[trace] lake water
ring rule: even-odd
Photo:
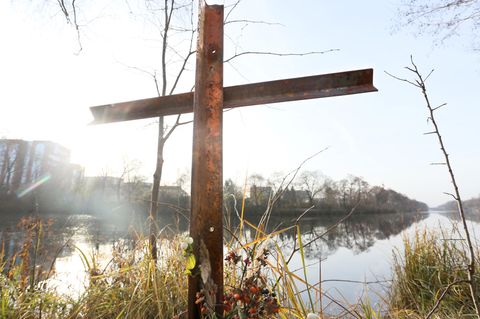
[[[391,278],[391,264],[393,251],[402,247],[402,236],[407,236],[417,229],[429,228],[434,229],[451,229],[452,220],[450,215],[432,212],[421,214],[354,215],[327,234],[305,247],[308,281],[315,284],[321,280],[322,290],[334,299],[350,304],[367,295],[371,303],[380,303]],[[138,230],[143,226],[142,217],[130,216],[122,218],[107,216],[101,218],[88,215],[74,215],[66,217],[56,217],[50,232],[48,247],[52,256],[56,254],[55,273],[49,284],[56,287],[59,292],[78,297],[84,289],[87,274],[79,251],[89,254],[95,251],[101,264],[106,265],[109,261],[114,243],[120,240],[128,239],[128,233],[133,223]],[[311,217],[305,216],[300,223],[303,244],[316,238],[341,217],[328,215]],[[2,219],[1,236],[6,245],[7,252],[13,252],[21,241],[22,233],[17,230],[15,218]],[[276,238],[287,256],[294,246],[294,232],[285,232]],[[288,226],[289,222],[287,218],[271,216],[270,226],[282,223],[282,227]],[[289,266],[290,270],[301,268],[301,260],[297,254],[292,260]],[[323,298],[322,307],[335,312],[336,306],[329,303],[328,298]],[[480,223],[470,222],[475,233],[480,233]],[[184,224],[180,229],[186,229]],[[303,277],[303,273],[297,273]]]

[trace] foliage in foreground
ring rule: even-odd
[[[393,274],[394,278],[390,293],[390,303],[392,315],[396,318],[425,318],[433,308],[445,290],[449,287],[432,318],[460,318],[475,317],[475,311],[471,300],[465,267],[468,263],[468,257],[464,241],[454,238],[454,234],[448,234],[431,230],[417,230],[412,238],[405,237],[403,243],[404,251],[396,251],[394,255]],[[480,268],[476,262],[477,270],[476,284],[480,279],[478,272]],[[476,290],[480,294],[480,287],[477,283]]]
[[[159,241],[159,258],[156,266],[148,254],[148,239],[138,235],[133,242],[118,242],[114,244],[110,261],[101,261],[97,254],[83,251],[67,243],[59,248],[53,256],[45,255],[47,241],[45,237],[51,235],[46,230],[48,225],[38,219],[29,219],[22,222],[24,232],[20,251],[14,254],[2,252],[0,287],[1,291],[0,318],[133,318],[185,318],[187,306],[187,275],[198,275],[186,253],[185,238],[179,235]],[[296,225],[267,234],[260,227],[245,222],[235,230],[227,241],[229,252],[226,256],[225,279],[225,318],[235,319],[304,318],[319,318],[318,299],[319,294],[318,283],[310,284],[306,281],[305,258],[302,245],[300,227]],[[83,262],[87,276],[84,292],[77,297],[66,296],[59,293],[49,280],[55,273],[53,263],[44,261],[55,259],[66,246],[77,250]],[[285,255],[275,238],[287,230],[295,231],[299,254],[303,263],[303,269],[292,271],[289,267],[290,256]],[[200,290],[197,301],[198,306],[203,309],[205,319],[214,315]]]
[[[2,238],[0,254],[0,318],[68,318],[69,309],[76,303],[67,297],[60,297],[55,292],[44,285],[44,280],[53,274],[53,264],[47,265],[41,262],[45,257],[46,252],[43,240],[50,232],[51,221],[46,222],[32,218],[24,218],[18,223],[18,228],[23,231],[22,244],[18,251],[8,252],[9,238]]]
[[[306,282],[306,269],[300,227],[296,225],[268,234],[260,228],[245,222],[249,229],[238,229],[228,242],[229,252],[226,256],[225,279],[225,317],[231,319],[266,318],[366,318],[424,318],[431,311],[446,288],[450,287],[432,318],[459,318],[473,314],[464,268],[466,256],[462,240],[445,239],[445,234],[431,231],[417,231],[412,238],[405,237],[403,250],[396,251],[394,258],[394,278],[389,295],[389,312],[382,314],[371,306],[368,300],[355,305],[341,305],[345,312],[336,316],[326,314],[317,304],[322,293],[317,283]],[[2,243],[0,285],[0,318],[157,318],[180,319],[185,317],[187,306],[187,273],[196,274],[185,252],[185,237],[178,236],[160,241],[160,257],[156,266],[148,254],[148,240],[138,235],[134,244],[125,242],[114,244],[110,262],[101,264],[97,256],[80,251],[88,277],[84,293],[75,298],[59,294],[46,280],[54,274],[54,267],[41,261],[45,257],[44,237],[49,235],[49,224],[38,220],[23,220],[21,226],[24,231],[23,244],[18,252],[7,257]],[[304,265],[299,271],[289,270],[289,258],[276,242],[274,237],[288,230],[295,230],[299,254]],[[197,300],[206,318],[214,318],[210,306],[200,291]]]
[[[80,254],[88,275],[84,293],[77,298],[61,295],[48,281],[54,274],[53,262],[49,270],[43,269],[45,264],[44,253],[46,248],[43,243],[47,233],[43,231],[44,223],[38,219],[28,219],[22,223],[26,224],[22,246],[19,252],[9,256],[4,255],[4,249],[1,256],[2,264],[0,279],[1,301],[0,308],[0,318],[108,318],[173,318],[181,310],[186,308],[187,277],[180,270],[184,268],[184,261],[179,256],[180,249],[178,240],[169,240],[168,249],[162,249],[162,259],[156,266],[147,254],[147,240],[138,240],[136,245],[129,247],[124,243],[115,245],[108,265],[101,267],[98,258],[94,253],[90,254],[75,248]],[[6,242],[2,242],[3,248]]]

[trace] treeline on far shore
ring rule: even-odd
[[[400,193],[382,186],[371,186],[363,178],[351,175],[341,180],[336,181],[326,176],[319,171],[303,171],[289,179],[279,174],[275,177],[266,178],[258,174],[251,175],[244,184],[236,184],[231,178],[224,181],[224,205],[226,213],[235,214],[243,209],[246,214],[261,214],[268,208],[277,214],[298,215],[309,209],[309,216],[321,214],[344,214],[355,207],[357,214],[398,213],[428,211],[428,205],[410,198]],[[58,213],[65,214],[77,213],[96,214],[113,213],[118,214],[147,214],[150,205],[151,185],[145,178],[124,179],[110,176],[86,177],[73,187],[67,189],[51,181],[26,192],[10,191],[0,188],[0,213],[25,215],[36,212],[52,214]],[[190,197],[188,191],[188,177],[182,177],[175,185],[161,186],[159,192],[159,215],[171,215],[175,213],[188,215],[190,207]]]
[[[476,221],[480,221],[480,195],[467,200],[463,200],[462,202],[465,213],[468,218]],[[445,203],[433,209],[440,211],[453,212],[457,215],[458,213],[458,205],[457,201],[452,200]]]
[[[466,200],[462,202],[465,209],[472,211],[480,212],[480,194],[478,197],[474,197],[470,199]],[[452,211],[456,211],[458,203],[454,200],[445,203],[435,208],[437,210]]]
[[[241,205],[244,205],[244,211],[251,214],[262,213],[268,208],[278,214],[298,215],[309,209],[309,215],[328,214],[344,214],[355,208],[357,214],[399,213],[428,211],[428,204],[409,198],[405,195],[382,186],[371,186],[363,178],[351,175],[344,179],[335,181],[318,171],[303,171],[292,181],[285,183],[285,179],[277,183],[270,179],[266,179],[259,175],[252,175],[249,180],[248,196],[243,195],[247,193],[246,188],[235,184],[232,180],[226,180],[224,187],[224,199],[226,209],[233,212],[241,210]],[[245,201],[238,200],[245,196]]]

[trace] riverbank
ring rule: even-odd
[[[136,318],[157,314],[157,318],[172,318],[186,310],[186,278],[187,260],[182,255],[183,236],[175,235],[169,239],[161,239],[161,257],[156,268],[146,253],[148,248],[146,237],[138,235],[130,240],[120,239],[109,244],[110,250],[101,245],[93,250],[65,236],[57,243],[57,247],[48,244],[48,236],[54,236],[52,225],[36,220],[23,222],[24,228],[21,249],[8,257],[3,255],[2,284],[2,318],[38,318],[39,312],[43,318],[78,318],[82,317],[113,318],[121,317]],[[275,294],[283,318],[305,317],[309,312],[324,314],[324,318],[341,314],[343,318],[359,317],[364,318],[381,318],[419,318],[429,310],[441,291],[451,282],[462,278],[460,272],[452,272],[452,269],[460,269],[461,255],[451,255],[449,264],[438,264],[446,254],[456,252],[451,247],[445,251],[442,238],[423,234],[420,229],[410,235],[410,240],[403,239],[395,257],[393,285],[389,286],[388,281],[376,286],[386,290],[388,298],[374,299],[367,297],[346,301],[332,293],[332,287],[342,287],[340,282],[329,282],[329,262],[311,265],[320,247],[307,242],[310,237],[304,237],[305,226],[300,226],[294,236],[283,238],[291,229],[281,229],[274,235],[259,241],[256,250],[243,250],[255,236],[256,230],[246,226],[242,231],[237,228],[233,230],[240,241],[229,241],[228,250],[242,257],[238,260],[255,259],[263,248],[269,248],[269,254],[258,278],[269,278],[268,282],[261,279],[262,287]],[[74,283],[62,276],[64,257],[67,251],[77,254],[84,275],[76,294],[71,294]],[[238,276],[246,266],[240,262],[236,267],[226,268],[227,291],[250,290]],[[300,232],[304,249],[289,263],[284,262],[290,257],[288,247],[298,241]],[[448,312],[441,307],[439,313],[452,315],[455,311],[468,311],[468,300],[462,299],[463,307],[448,301]],[[337,279],[351,279],[355,269],[347,266],[352,262],[342,261],[349,271],[342,276],[341,267],[336,266]],[[413,287],[425,289],[414,294],[420,298],[413,303],[407,297]],[[432,276],[444,279],[429,286]],[[333,307],[329,296],[349,311],[337,306]],[[322,278],[311,277],[312,273],[317,273],[322,270]],[[377,244],[369,249],[373,251],[383,250]],[[58,262],[52,267],[53,263],[43,262],[48,259]],[[429,256],[428,263],[418,256]],[[416,265],[416,268],[406,268],[401,265]],[[278,278],[283,279],[275,286]]]

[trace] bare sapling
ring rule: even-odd
[[[387,74],[398,80],[408,83],[420,89],[425,101],[426,106],[428,110],[428,121],[433,125],[433,130],[423,134],[428,135],[432,134],[437,137],[445,162],[433,164],[446,166],[454,189],[454,193],[444,193],[450,196],[456,201],[458,210],[463,228],[466,244],[467,242],[468,255],[469,261],[467,265],[467,282],[469,287],[471,298],[478,319],[480,319],[480,311],[478,303],[478,296],[476,295],[475,284],[475,262],[476,258],[473,244],[467,223],[465,213],[458,185],[454,173],[449,155],[447,151],[435,117],[435,112],[447,104],[446,103],[433,107],[427,93],[426,82],[433,72],[433,70],[425,77],[423,76],[414,62],[413,57],[411,57],[411,66],[405,67],[406,69],[414,74],[414,80],[409,80],[404,78],[400,78],[387,72]],[[441,295],[437,302],[431,311],[427,314],[426,319],[430,318],[438,307],[441,301],[451,286],[450,284]]]

